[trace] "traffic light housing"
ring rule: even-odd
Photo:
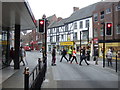
[[[112,33],[112,23],[106,23],[106,35],[111,35]]]
[[[39,32],[44,32],[45,26],[45,20],[43,19],[39,19]]]

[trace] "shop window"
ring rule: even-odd
[[[116,25],[116,34],[120,34],[120,25]]]

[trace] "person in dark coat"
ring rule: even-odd
[[[56,62],[56,49],[55,51],[56,47],[54,47],[52,51],[52,64],[50,65],[55,66],[56,64],[55,65]]]
[[[98,48],[96,48],[94,52],[94,57],[95,65],[98,65],[98,56],[99,56],[98,52]]]
[[[86,52],[86,58],[89,62],[90,60],[90,49],[88,45]]]
[[[67,52],[66,51],[63,47],[62,56],[60,62],[62,62],[63,56],[67,61],[68,62],[69,61],[66,57]]]
[[[89,65],[89,64],[86,59],[86,52],[85,47],[83,47],[82,52],[81,60],[80,61],[79,65],[83,66],[81,65],[83,64],[81,64],[83,60],[84,60],[87,65]]]
[[[11,47],[10,52],[10,59],[8,63],[9,66],[12,60],[14,61],[14,56],[15,52],[14,54],[14,49],[15,48]]]

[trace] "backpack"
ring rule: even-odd
[[[112,59],[112,53],[110,52],[107,53],[107,58],[110,59]]]

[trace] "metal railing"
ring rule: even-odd
[[[38,88],[36,89],[40,89],[43,82],[45,78],[46,68],[47,64],[46,63],[46,59],[45,57],[42,61],[41,58],[38,58],[38,63],[35,68],[34,68],[31,72],[30,74],[29,69],[28,67],[25,67],[24,74],[24,90],[32,90]]]

